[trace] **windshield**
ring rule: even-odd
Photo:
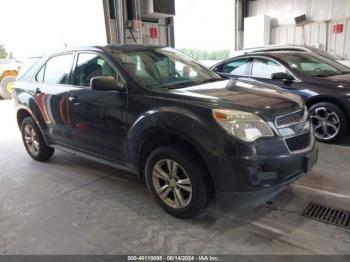
[[[342,59],[321,49],[310,46],[307,48],[309,49],[313,52],[319,55],[332,60],[342,60]]]
[[[158,88],[170,89],[181,88],[200,84],[213,81],[221,80],[222,78],[212,71],[206,68],[187,56],[171,48],[160,48],[158,49],[128,50],[118,50],[112,52],[113,56],[134,77],[147,88],[153,89]]]
[[[280,54],[279,58],[289,65],[291,68],[297,71],[302,75],[310,76],[315,77],[325,77],[337,75],[350,73],[350,69],[337,62],[327,58],[321,56],[308,53],[294,53],[292,54]]]

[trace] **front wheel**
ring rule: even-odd
[[[192,155],[189,151],[177,146],[167,146],[155,149],[147,159],[145,170],[147,185],[156,201],[165,211],[174,216],[180,218],[188,218],[193,217],[198,214],[204,209],[211,199],[212,192],[207,172],[200,160]]]
[[[38,161],[45,161],[49,160],[54,153],[54,149],[48,146],[45,141],[40,131],[33,118],[32,117],[28,117],[23,120],[21,127],[22,139],[27,152],[34,159]]]
[[[319,142],[332,142],[342,138],[345,136],[347,128],[347,119],[343,111],[339,107],[332,103],[326,102],[322,102],[314,105],[310,107],[310,116],[315,132],[315,136]]]

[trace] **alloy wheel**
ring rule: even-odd
[[[173,160],[169,159],[162,159],[155,164],[152,171],[152,181],[156,192],[159,197],[164,203],[173,208],[178,209],[185,208],[190,203],[192,196],[192,185],[189,177],[186,171],[180,164]]]
[[[40,146],[39,142],[38,137],[35,130],[34,129],[31,125],[26,125],[24,129],[24,139],[27,147],[30,152],[33,156],[37,156],[39,154]]]
[[[310,115],[313,126],[315,131],[315,135],[318,139],[323,140],[330,140],[337,136],[339,132],[340,128],[340,119],[337,113],[330,109],[325,107],[319,107],[312,111]]]

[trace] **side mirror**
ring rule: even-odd
[[[277,80],[288,81],[292,81],[295,79],[292,76],[286,73],[282,72],[277,72],[279,73],[273,73],[271,77],[272,79]]]
[[[90,86],[92,90],[109,91],[120,91],[125,90],[126,86],[124,82],[117,82],[115,78],[114,77],[104,76],[98,76],[100,77],[95,77],[90,80]]]

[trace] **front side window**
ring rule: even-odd
[[[266,59],[254,58],[252,66],[252,77],[271,79],[272,79],[272,74],[277,73],[287,73],[286,69],[280,65],[273,61]]]
[[[278,57],[291,67],[291,68],[297,71],[302,75],[310,76],[315,77],[325,77],[337,75],[350,73],[350,69],[330,59],[317,55],[306,53],[298,53],[294,54],[282,54]]]
[[[222,73],[232,74],[233,75],[245,75],[248,64],[249,59],[247,58],[242,58],[244,59],[240,59],[229,62],[224,64],[222,68]]]
[[[102,58],[97,54],[89,53],[79,53],[77,63],[74,74],[74,85],[81,86],[90,87],[90,80],[95,77],[106,76],[113,77],[118,80],[117,74],[108,63],[107,61]]]
[[[199,64],[194,60],[179,52],[169,48],[156,48],[158,49],[136,50],[113,50],[111,53],[121,66],[122,66],[139,82],[144,86],[148,88],[163,88],[167,89],[172,88],[179,88],[206,83],[207,82],[221,80],[220,76]]]
[[[65,54],[63,55],[59,55],[52,58],[47,61],[43,74],[43,82],[47,84],[68,84],[72,63],[73,58],[73,54]],[[41,71],[40,71],[38,76],[40,77]],[[36,80],[40,81],[40,78]]]

